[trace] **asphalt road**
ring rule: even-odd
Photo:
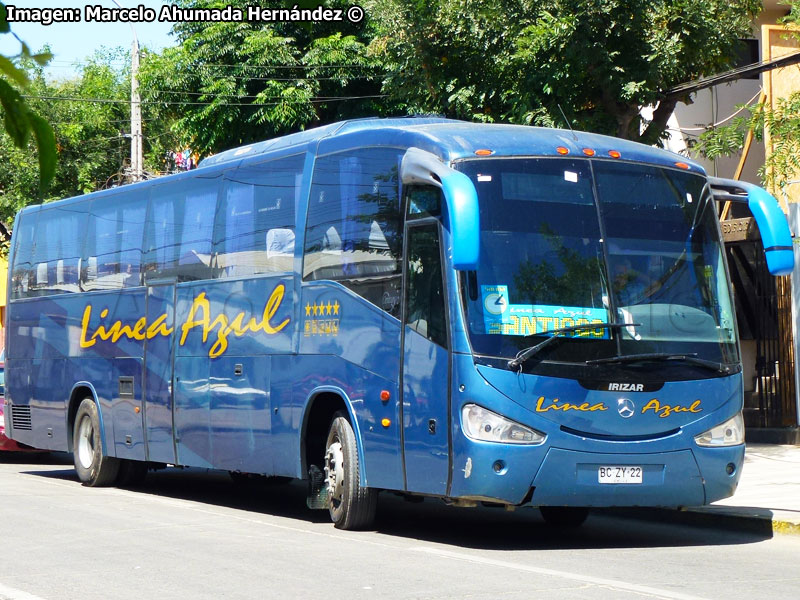
[[[457,509],[432,501],[412,504],[389,494],[381,495],[378,524],[372,532],[344,532],[334,529],[324,512],[305,509],[303,485],[266,486],[233,484],[226,474],[175,470],[151,473],[143,487],[134,490],[82,488],[64,456],[34,461],[30,457],[0,459],[0,600],[289,598],[362,599],[426,598],[441,599],[617,599],[624,598],[707,599],[800,598],[800,536],[737,532],[678,524],[668,519],[644,520],[593,514],[581,529],[563,532],[545,525],[535,510]]]

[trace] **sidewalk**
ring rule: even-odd
[[[738,489],[732,497],[704,507],[686,509],[687,512],[711,518],[726,519],[732,524],[738,523],[744,526],[768,528],[770,524],[773,532],[800,534],[800,446],[761,444],[753,444],[747,443],[745,461]]]

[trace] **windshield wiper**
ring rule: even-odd
[[[731,373],[733,369],[728,365],[722,363],[704,359],[697,358],[697,353],[684,354],[662,353],[643,353],[596,359],[585,361],[585,365],[614,364],[619,364],[631,362],[653,361],[664,360],[680,360],[718,372],[723,373]]]
[[[513,369],[520,368],[524,362],[557,339],[567,339],[557,337],[558,334],[597,329],[618,329],[641,326],[641,323],[607,323],[589,323],[556,329],[545,333],[550,333],[552,336],[537,344],[519,352],[516,357],[508,362],[508,368]]]

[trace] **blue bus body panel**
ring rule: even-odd
[[[312,282],[303,285],[299,322],[299,354],[294,370],[296,374],[294,394],[300,410],[297,415],[299,420],[313,391],[325,387],[342,389],[357,418],[363,446],[364,470],[370,486],[401,489],[403,480],[400,447],[399,414],[400,322],[336,283]],[[380,397],[383,390],[389,391],[390,399],[384,403]],[[391,423],[387,428],[381,424],[384,417]],[[299,422],[295,424],[295,431],[301,431]]]
[[[142,360],[138,358],[118,358],[113,360],[111,383],[112,387],[109,391],[111,402],[111,411],[104,414],[110,415],[114,431],[114,449],[108,453],[119,458],[135,460],[146,460],[146,443],[143,424],[143,415],[141,411],[142,385]],[[133,397],[122,397],[119,393],[119,388],[113,389],[114,382],[118,382],[120,377],[129,377],[133,379]],[[94,380],[100,382],[103,380]]]
[[[313,283],[303,284],[300,306],[300,331],[299,354],[304,355],[334,355],[374,373],[396,384],[399,378],[399,368],[400,322],[373,305],[360,298],[339,283]]]
[[[448,402],[449,355],[446,349],[432,342],[407,326],[405,332],[403,378],[403,417],[404,439],[403,450],[405,457],[407,488],[418,492],[437,495],[446,495],[449,475]]]
[[[205,281],[179,285],[177,292],[177,321],[175,334],[175,424],[179,464],[258,473],[272,473],[272,463],[270,435],[271,425],[270,403],[271,357],[292,352],[295,308],[291,300],[293,284],[290,278],[278,275],[251,279]]]
[[[349,411],[355,419],[354,428],[356,435],[360,439],[359,456],[363,467],[361,475],[363,485],[387,489],[402,489],[402,460],[399,453],[400,443],[400,428],[397,384],[334,355],[299,355],[291,372],[294,379],[294,420],[291,426],[295,438],[292,444],[281,449],[280,455],[276,454],[276,460],[286,461],[275,466],[275,473],[297,476],[306,476],[298,471],[298,458],[301,446],[302,419],[311,401],[317,393],[336,391],[349,404]],[[392,396],[388,402],[380,401],[381,390],[389,390]],[[387,428],[381,423],[385,417],[391,422]]]
[[[80,297],[70,294],[13,302],[8,313],[7,334],[10,345],[6,365],[7,378],[10,382],[9,396],[14,403],[31,406],[31,417],[36,426],[32,431],[16,431],[22,442],[36,447],[62,451],[68,449],[66,410],[72,388],[77,381],[92,382],[104,420],[104,447],[114,456],[119,442],[127,449],[123,456],[144,458],[140,415],[132,416],[121,405],[114,413],[127,423],[120,431],[126,431],[126,426],[139,426],[128,433],[133,437],[127,446],[123,435],[116,438],[111,406],[118,393],[118,377],[131,376],[141,382],[142,343],[134,340],[121,339],[115,344],[91,336],[100,324],[109,324],[119,317],[127,321],[130,314],[143,314],[144,302],[142,289],[119,294],[92,293]],[[87,332],[83,335],[82,327],[87,305],[93,307],[86,318]],[[109,310],[105,319],[99,316],[104,309]],[[81,340],[87,347],[81,348]]]
[[[175,289],[173,284],[148,287],[146,315],[147,323],[154,324],[161,320],[164,329],[157,335],[149,336],[145,343],[145,365],[144,410],[148,461],[177,464],[173,432],[174,424],[174,402],[172,373],[174,361],[174,337],[176,328],[175,299]],[[172,332],[164,335],[168,331]]]

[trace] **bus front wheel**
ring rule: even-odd
[[[102,447],[100,422],[97,408],[92,398],[85,398],[79,406],[76,416],[73,433],[73,453],[75,468],[81,482],[86,486],[107,486],[114,483],[118,475],[120,463],[117,458],[102,455]]]
[[[370,526],[374,520],[377,506],[377,491],[360,485],[360,469],[355,434],[346,414],[340,411],[335,414],[331,424],[326,444],[325,463],[325,483],[327,487],[330,516],[336,528],[348,530],[365,528]]]

